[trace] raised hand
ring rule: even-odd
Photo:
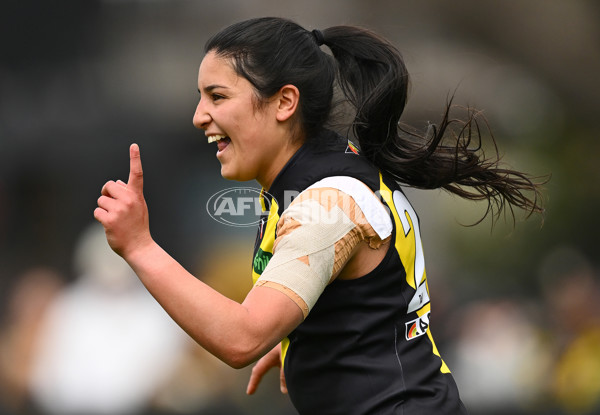
[[[148,209],[143,194],[143,172],[138,144],[131,144],[130,149],[130,169],[128,183],[110,180],[103,186],[97,207],[94,211],[94,217],[104,226],[108,242],[114,251],[125,258],[130,255],[136,250],[153,242],[149,230]]]

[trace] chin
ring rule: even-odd
[[[228,169],[224,167],[226,166],[222,166],[221,171],[221,176],[224,178],[228,180],[239,181],[244,181],[239,172],[235,171],[231,171],[231,169]]]
[[[222,168],[221,171],[221,175],[224,179],[231,180],[236,180],[236,179],[235,175]]]

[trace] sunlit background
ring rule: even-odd
[[[410,97],[403,121],[419,129],[439,119],[448,95],[455,93],[455,104],[484,109],[506,164],[537,176],[552,175],[544,193],[547,211],[544,220],[517,212],[517,222],[463,226],[478,221],[486,206],[464,202],[438,191],[407,191],[420,216],[432,302],[432,332],[472,414],[600,414],[600,314],[599,310],[600,180],[600,3],[592,0],[479,1],[359,1],[205,0],[101,1],[83,0],[43,1],[4,0],[0,8],[0,414],[294,414],[287,398],[279,393],[277,374],[272,372],[254,397],[244,395],[249,370],[233,371],[192,343],[153,301],[121,259],[110,251],[92,215],[102,184],[109,179],[127,179],[129,143],[140,143],[145,174],[145,190],[154,238],[195,275],[240,302],[248,288],[254,229],[228,227],[212,220],[205,210],[206,201],[217,191],[233,185],[220,177],[216,150],[191,123],[198,96],[196,78],[204,44],[209,36],[230,23],[251,17],[273,15],[292,18],[310,30],[344,23],[366,26],[389,38],[402,52],[412,77]]]

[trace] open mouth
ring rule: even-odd
[[[207,137],[209,143],[217,142],[217,144],[219,152],[224,150],[229,144],[231,140],[228,136],[222,135],[213,135]]]
[[[226,138],[229,138],[224,135],[210,135],[212,136],[207,136],[208,143],[217,142]]]

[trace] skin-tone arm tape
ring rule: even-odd
[[[273,257],[256,283],[257,286],[267,286],[281,291],[298,304],[306,317],[324,289],[348,260],[354,248],[362,241],[366,241],[371,248],[378,248],[391,234],[392,226],[386,209],[370,189],[358,180],[346,177],[339,181],[349,193],[339,190],[340,185],[331,181],[326,184],[337,187],[319,187],[317,183],[300,194],[283,213],[278,225]],[[377,225],[372,227],[371,221]]]
[[[315,188],[330,188],[337,189],[352,197],[357,204],[364,215],[366,220],[377,233],[380,239],[383,240],[392,234],[393,227],[389,213],[384,205],[370,189],[365,184],[358,180],[347,176],[334,176],[323,179],[307,188],[307,190]]]

